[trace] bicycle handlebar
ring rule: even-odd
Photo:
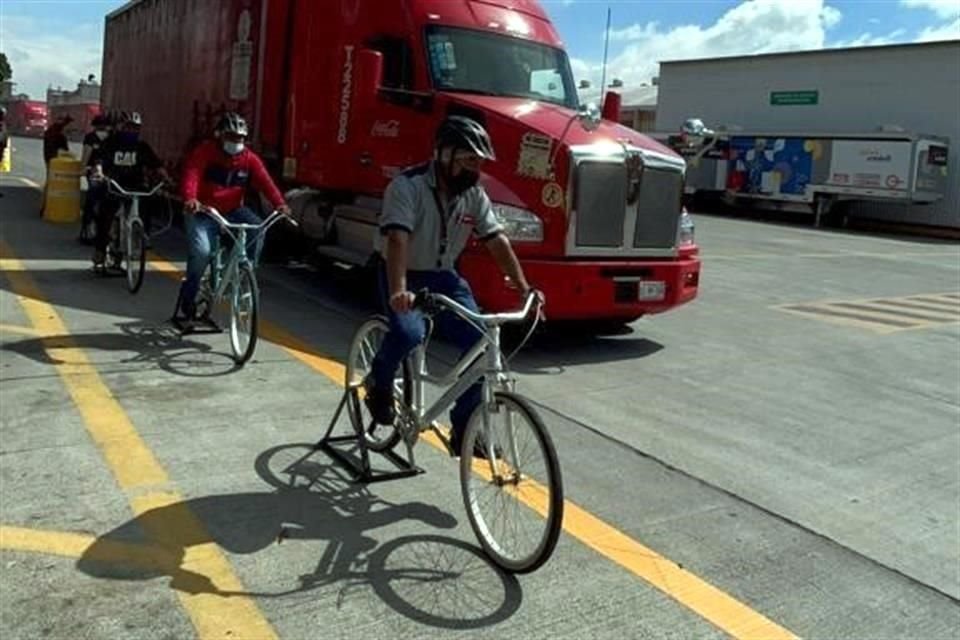
[[[256,230],[269,228],[283,217],[294,226],[298,226],[295,220],[275,209],[270,215],[259,224],[239,223],[230,223],[216,208],[204,205],[201,205],[200,211],[204,212],[215,220],[222,227],[228,229],[237,229]]]
[[[119,185],[113,178],[107,177],[108,183],[112,189],[122,195],[133,198],[136,197],[151,197],[157,193],[166,183],[163,181],[159,182],[148,192],[134,192],[128,191]]]
[[[522,310],[495,314],[484,314],[476,313],[444,295],[431,293],[426,289],[422,289],[416,295],[414,302],[414,308],[418,308],[428,313],[432,312],[440,307],[445,307],[469,321],[487,326],[523,321],[529,316],[535,304],[541,305],[540,294],[537,290],[532,289],[528,292]]]

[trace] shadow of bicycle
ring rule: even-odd
[[[272,447],[257,458],[256,471],[275,491],[205,496],[152,509],[98,537],[77,562],[77,569],[90,576],[119,580],[147,580],[167,576],[170,588],[186,593],[290,599],[309,598],[312,590],[337,585],[337,607],[355,590],[372,591],[399,614],[423,624],[446,629],[483,628],[513,616],[523,599],[518,580],[494,567],[479,549],[452,537],[430,533],[400,537],[381,544],[376,531],[409,520],[434,529],[453,529],[458,520],[437,507],[420,502],[392,503],[372,493],[366,485],[356,483],[306,443]],[[195,560],[211,542],[231,554],[253,554],[277,543],[296,544],[296,540],[324,540],[328,542],[317,564],[302,572],[289,587],[271,591],[230,591],[219,588]]]
[[[0,349],[22,355],[42,364],[51,365],[81,364],[70,359],[69,349],[78,349],[92,356],[98,366],[151,365],[173,374],[189,377],[217,377],[236,371],[238,367],[230,354],[214,350],[209,344],[184,337],[177,329],[170,325],[135,321],[117,324],[120,333],[110,332],[79,333],[44,337],[34,337],[6,343]],[[99,359],[97,353],[118,353],[120,358],[104,361]]]

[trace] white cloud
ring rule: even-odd
[[[916,41],[923,42],[960,39],[960,16],[952,22],[934,27],[929,27],[923,30],[918,36]]]
[[[940,17],[944,19],[960,19],[960,1],[956,0],[900,0],[901,5],[908,8],[915,9],[926,9],[934,12]]]
[[[879,35],[875,36],[868,32],[850,40],[834,42],[830,48],[842,48],[872,46],[877,46],[891,44],[900,42],[904,42],[906,33],[905,29],[898,29],[886,35]]]
[[[90,23],[71,25],[68,31],[51,29],[49,24],[26,17],[5,14],[0,22],[0,41],[10,63],[17,92],[30,94],[31,98],[45,100],[48,85],[74,89],[78,81],[92,73],[99,77],[101,70],[102,46],[102,25]]]
[[[824,5],[820,14],[825,28],[829,29],[837,25],[842,19],[842,12],[834,7]]]
[[[822,0],[792,0],[788,2],[773,0],[747,0],[727,12],[711,25],[684,25],[665,30],[656,23],[638,24],[612,31],[610,39],[626,43],[625,47],[609,60],[607,79],[618,78],[623,80],[626,88],[638,86],[657,75],[659,60],[702,58],[824,48],[826,32],[842,19],[842,13]],[[602,68],[600,64],[577,59],[573,64],[576,80],[589,79],[594,87],[583,94],[584,99],[597,99]]]

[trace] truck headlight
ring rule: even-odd
[[[679,246],[687,246],[695,244],[695,225],[692,217],[685,209],[681,215],[678,237],[678,242]]]
[[[522,242],[543,242],[543,222],[539,217],[527,210],[503,204],[493,204],[493,210],[500,223],[504,228],[504,232],[511,241]]]

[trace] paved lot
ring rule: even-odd
[[[17,176],[0,179],[0,490],[0,630],[5,638],[395,638],[496,636],[514,638],[954,638],[960,631],[960,253],[958,244],[819,230],[793,225],[700,216],[696,219],[705,262],[700,299],[685,308],[639,321],[615,336],[548,330],[514,359],[523,389],[541,408],[559,450],[568,502],[565,530],[552,561],[531,576],[504,576],[484,560],[465,517],[454,462],[428,443],[416,449],[426,474],[413,479],[360,487],[321,453],[298,463],[328,421],[340,394],[338,375],[352,331],[370,310],[362,281],[348,275],[272,263],[261,268],[265,337],[249,366],[233,371],[225,336],[179,336],[167,322],[175,298],[183,239],[175,229],[156,239],[156,256],[140,294],[128,295],[119,279],[100,279],[89,270],[89,249],[74,242],[76,230],[40,221],[37,191]],[[37,141],[17,140],[16,174],[37,181]],[[282,523],[298,524],[292,539],[276,542]]]

